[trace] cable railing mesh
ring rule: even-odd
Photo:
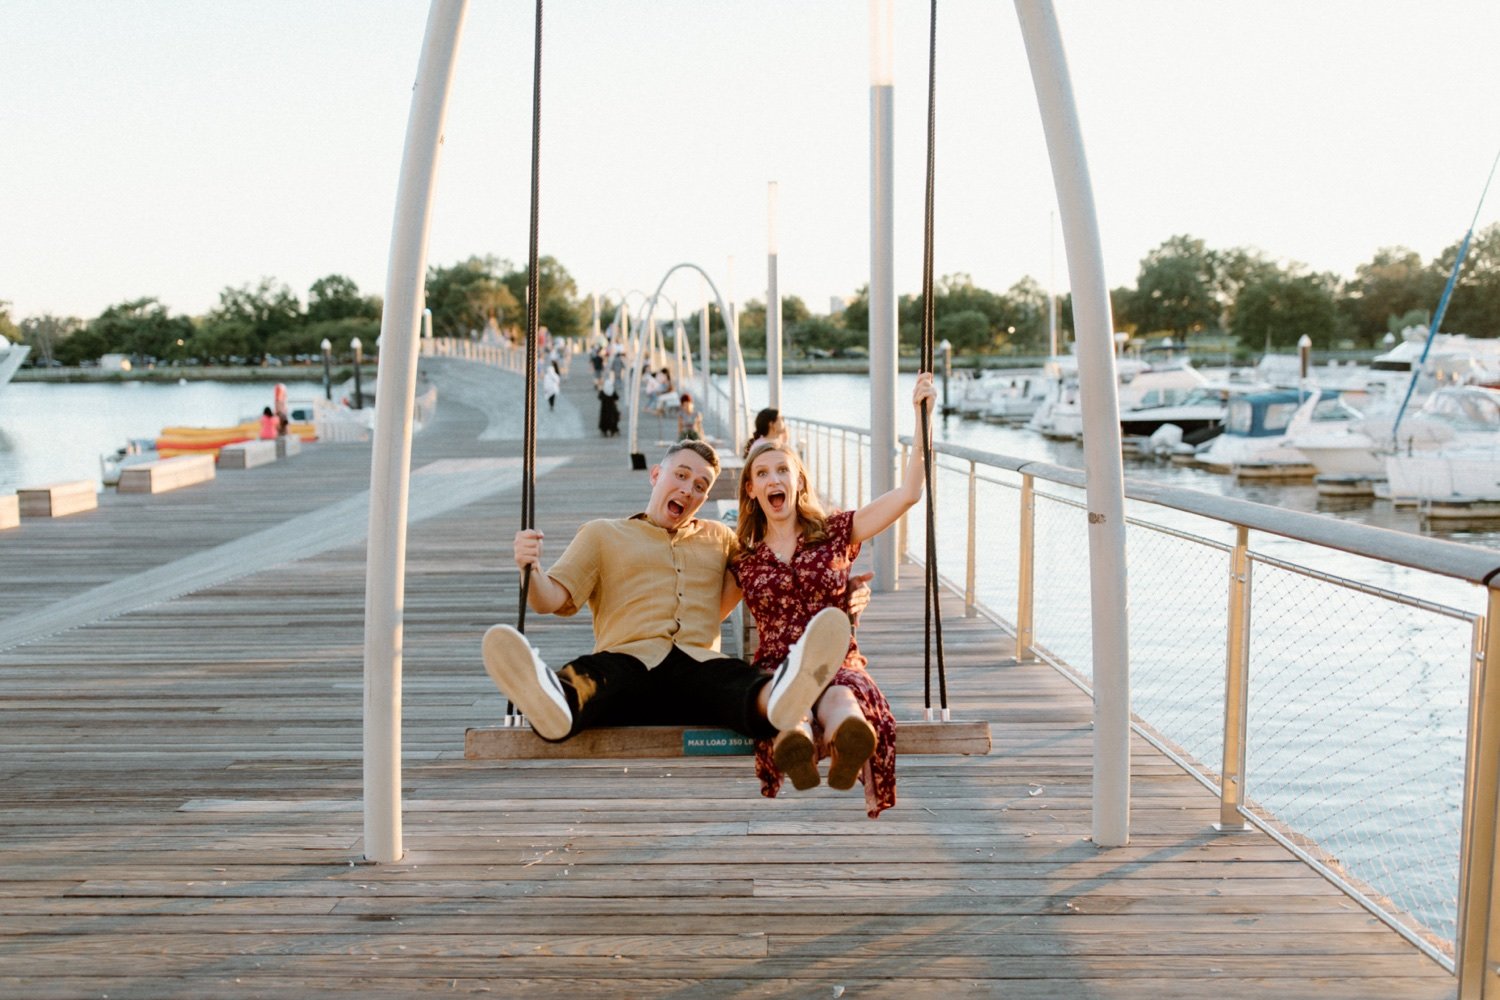
[[[1434,614],[1431,609],[1254,559],[1246,787],[1251,811],[1314,842],[1330,867],[1365,885],[1446,943],[1455,936],[1460,822],[1473,618]]]

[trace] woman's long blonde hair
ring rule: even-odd
[[[811,480],[799,455],[791,446],[772,439],[766,439],[755,443],[748,454],[740,474],[738,488],[739,503],[736,533],[738,545],[736,562],[748,555],[765,536],[767,521],[759,502],[750,496],[748,490],[754,465],[761,456],[774,451],[783,453],[799,479],[796,495],[797,530],[804,542],[813,543],[827,538],[826,523],[827,516],[812,486]]]

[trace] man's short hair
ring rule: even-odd
[[[663,463],[675,453],[685,450],[691,450],[705,461],[710,466],[716,478],[720,470],[720,464],[718,456],[714,448],[702,440],[682,439],[671,445],[667,450],[663,458]]]

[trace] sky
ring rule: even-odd
[[[3,0],[0,4],[0,295],[16,318],[46,314],[92,317],[109,305],[149,295],[190,316],[213,309],[221,290],[275,278],[304,298],[318,277],[343,273],[367,293],[383,294],[402,144],[428,4],[417,0]],[[1176,233],[1349,277],[1381,247],[1403,245],[1430,259],[1464,235],[1500,146],[1500,12],[1494,0],[1258,0],[1056,0],[1092,178],[1109,285],[1134,285],[1142,256]],[[675,263],[696,263],[735,301],[765,298],[769,181],[778,182],[779,287],[820,313],[869,282],[870,10],[865,0],[549,0],[543,26],[541,250],[567,266],[582,292],[651,292]],[[1014,6],[1001,0],[943,0],[939,9],[935,269],[1001,291],[1026,275],[1065,292],[1068,280],[1047,150]],[[472,0],[463,34],[439,167],[428,262],[444,266],[486,253],[524,265],[528,241],[533,3]],[[920,289],[929,5],[895,0],[895,278],[898,294]],[[680,271],[664,292],[687,313],[702,304],[702,282]],[[1479,227],[1500,221],[1500,189],[1478,215]]]

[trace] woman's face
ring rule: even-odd
[[[785,441],[787,437],[787,428],[783,419],[778,415],[776,419],[771,423],[768,433],[768,437],[775,440]]]
[[[796,466],[785,452],[773,449],[762,453],[752,463],[746,489],[749,496],[757,501],[768,522],[775,523],[795,518],[797,500],[802,485]]]

